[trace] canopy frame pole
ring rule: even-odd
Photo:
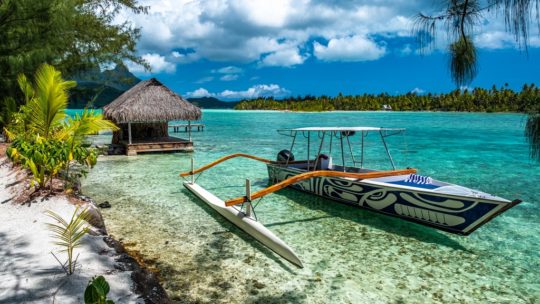
[[[323,131],[322,134],[321,142],[319,146],[318,152],[316,158],[314,166],[314,169],[317,170],[317,165],[318,165],[321,152],[324,141],[325,135],[325,131]]]
[[[329,156],[333,155],[332,154],[332,147],[333,135],[331,131],[330,135],[329,148]]]
[[[295,132],[293,138],[289,151],[292,153],[294,145],[295,145],[296,135],[297,137],[297,132]],[[287,167],[289,163],[290,159],[290,155],[288,155],[287,158],[285,166]]]
[[[341,150],[342,162],[343,172],[347,171],[346,170],[345,163],[344,151],[343,140],[343,134],[344,133],[340,132],[340,140]]]
[[[364,131],[362,131],[361,134],[361,159],[360,168],[363,168],[364,158]]]
[[[131,146],[132,142],[132,135],[131,126],[131,122],[128,122],[128,142]]]
[[[383,143],[387,154],[389,158],[393,168],[395,171],[395,165],[392,157],[388,149],[385,139],[384,140],[385,136],[383,134],[382,130],[380,131],[379,131],[381,138],[381,139]]]
[[[352,135],[347,135],[347,141],[349,149],[353,163],[353,164],[355,167],[357,162],[354,156],[352,146],[350,140],[350,136]]]
[[[310,136],[311,132],[308,132],[308,136],[307,137],[308,142],[307,159],[307,171],[311,170],[310,169]]]
[[[189,138],[189,142],[193,141],[192,140],[191,124],[191,120],[188,120],[188,126]]]

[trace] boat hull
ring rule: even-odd
[[[453,233],[464,235],[468,235],[501,213],[520,202],[486,200],[481,198],[465,197],[422,191],[411,190],[389,186],[375,185],[365,181],[336,177],[318,177],[302,181],[291,186],[292,188],[365,209],[411,221]],[[270,183],[276,183],[306,171],[272,164],[267,164]]]
[[[183,185],[221,215],[241,229],[278,254],[287,260],[299,267],[302,268],[303,264],[291,248],[283,241],[275,235],[263,225],[251,217],[248,216],[243,212],[234,207],[229,207],[225,206],[225,202],[195,183],[184,182]]]

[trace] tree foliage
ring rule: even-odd
[[[540,88],[532,84],[523,86],[521,92],[516,92],[505,87],[498,88],[494,86],[489,90],[478,88],[471,90],[455,90],[446,94],[430,94],[420,95],[413,93],[401,95],[391,95],[384,93],[376,95],[367,94],[354,96],[339,95],[335,97],[322,96],[318,97],[311,96],[293,97],[281,100],[276,100],[272,98],[260,98],[252,100],[243,100],[236,105],[235,109],[242,110],[258,110],[262,109],[271,110],[312,111],[353,110],[359,111],[374,110],[381,110],[384,105],[389,105],[393,110],[400,111],[459,111],[482,112],[521,112],[528,113],[540,107]]]
[[[135,55],[135,45],[139,35],[139,29],[135,28],[128,22],[116,23],[116,18],[121,9],[129,10],[135,13],[145,13],[147,8],[139,5],[136,0],[0,0],[0,100],[7,96],[18,96],[17,75],[22,74],[28,74],[34,72],[38,66],[45,62],[55,65],[63,73],[72,74],[102,64],[129,60],[147,66],[142,59]]]

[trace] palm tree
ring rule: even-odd
[[[507,31],[513,34],[516,41],[521,48],[527,50],[531,18],[535,18],[540,30],[540,0],[490,0],[486,1],[472,0],[445,0],[443,13],[434,16],[418,13],[414,28],[422,50],[434,44],[438,26],[442,24],[451,41],[449,48],[451,58],[450,63],[451,77],[458,87],[468,84],[473,80],[477,73],[477,66],[476,47],[472,38],[475,28],[482,26],[482,16],[486,13],[493,11],[502,11]],[[525,129],[525,135],[529,143],[531,158],[540,161],[540,110],[538,105],[535,110],[530,112]]]

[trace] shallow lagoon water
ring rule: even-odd
[[[306,113],[213,111],[207,109],[203,115],[206,131],[193,133],[196,150],[193,154],[157,154],[132,157],[102,157],[83,183],[83,191],[99,202],[108,200],[113,207],[103,211],[110,234],[126,242],[129,249],[138,251],[158,270],[170,296],[179,303],[485,303],[540,303],[540,199],[540,166],[528,160],[527,145],[523,137],[524,116],[515,114],[358,112]],[[276,128],[315,126],[378,126],[407,128],[405,141],[399,136],[390,137],[390,146],[398,167],[415,167],[424,175],[474,188],[510,199],[519,198],[525,201],[467,237],[458,236],[344,205],[289,189],[282,190],[263,199],[256,209],[259,219],[296,251],[306,267],[299,269],[283,260],[221,217],[185,189],[177,173],[189,170],[190,158],[201,165],[228,154],[242,152],[273,159],[278,151],[289,147],[291,139],[277,134]],[[246,159],[229,161],[202,174],[197,182],[221,198],[231,198],[244,194],[244,180],[249,177],[255,191],[267,185],[266,166]],[[367,150],[366,161],[381,169],[385,164],[384,150]],[[108,136],[100,136],[97,140],[108,140]]]

